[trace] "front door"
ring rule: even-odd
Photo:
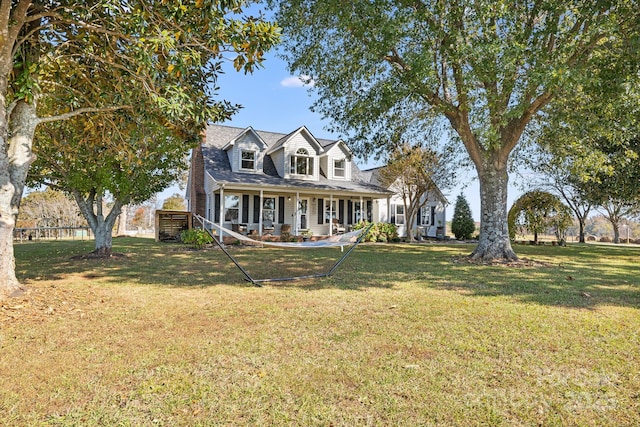
[[[303,230],[308,228],[308,199],[299,199],[298,202],[297,216],[297,220],[298,230]]]

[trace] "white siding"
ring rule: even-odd
[[[270,155],[275,166],[279,176],[281,177],[285,177],[285,173],[286,167],[285,162],[284,151],[285,150],[281,149],[275,152],[274,152]]]
[[[214,192],[218,187],[216,183],[208,173],[205,173],[204,182],[204,190],[206,195],[205,218],[211,221],[215,218],[215,214],[213,211],[213,204]]]
[[[417,221],[414,217],[414,234],[417,238],[419,227],[423,229],[423,233],[429,237],[436,237],[438,227],[446,227],[446,213],[445,208],[438,195],[434,193],[430,193],[427,197],[429,201],[426,203],[425,208],[429,210],[429,216],[431,212],[431,207],[435,207],[435,213],[433,221],[429,221],[429,224],[425,224],[417,225]],[[373,213],[374,221],[386,222],[390,222],[393,215],[388,216],[389,206],[386,199],[379,199],[378,203],[374,203],[374,211]],[[398,233],[400,237],[406,237],[406,223],[408,223],[408,219],[405,215],[405,225],[398,225]],[[402,204],[401,196],[395,195],[390,198],[390,205]]]
[[[280,176],[284,176],[287,178],[291,178],[309,180],[315,181],[319,180],[319,176],[320,166],[318,154],[315,147],[300,133],[299,133],[289,140],[285,147],[286,156],[282,162],[278,158],[278,163],[282,164],[284,168],[285,174]],[[308,176],[298,175],[290,173],[290,167],[291,157],[295,155],[299,148],[305,148],[313,161],[313,176]],[[282,152],[284,150],[279,150],[278,153]],[[275,157],[273,162],[276,162]]]
[[[328,179],[332,179],[344,181],[351,181],[351,161],[348,160],[348,154],[341,148],[341,144],[336,144],[323,156],[321,161],[323,169]],[[339,177],[335,176],[335,172],[334,167],[336,160],[345,160],[345,172],[344,177]]]
[[[233,172],[251,172],[251,170],[245,169],[241,169],[241,154],[243,150],[250,151],[255,153],[255,166],[254,172],[258,172],[263,170],[263,152],[261,152],[261,144],[256,136],[251,132],[242,136],[227,153]]]

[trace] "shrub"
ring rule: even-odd
[[[470,239],[475,230],[475,223],[473,219],[471,210],[467,201],[461,193],[456,200],[451,226],[451,230],[457,239]]]
[[[211,236],[207,231],[200,229],[192,229],[188,230],[181,231],[181,241],[186,244],[190,245],[197,249],[202,249],[205,245],[213,242],[213,238]]]
[[[367,242],[395,242],[399,241],[399,239],[396,225],[387,223],[374,223],[367,234],[363,240]],[[353,230],[359,230],[367,227],[370,223],[362,221],[353,226]]]
[[[611,243],[612,241],[613,240],[609,237],[607,236],[604,236],[600,237],[599,241],[602,242],[607,243]]]

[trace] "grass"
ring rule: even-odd
[[[587,245],[556,247],[516,246],[516,251],[529,262],[516,266],[468,264],[459,258],[473,249],[466,245],[361,245],[331,278],[251,286],[219,250],[189,251],[180,246],[126,238],[115,240],[115,250],[126,255],[109,260],[71,260],[71,256],[91,251],[93,242],[51,242],[16,244],[17,275],[31,289],[24,297],[0,303],[0,426],[133,426],[288,425],[295,426],[462,425],[628,426],[640,424],[640,279],[637,273],[640,248]],[[257,278],[320,272],[340,255],[337,249],[303,251],[233,248],[234,253]]]

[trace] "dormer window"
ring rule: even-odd
[[[339,159],[334,160],[334,177],[341,178],[345,178],[346,174],[346,163],[345,159]]]
[[[310,157],[308,151],[303,148],[299,148],[295,155],[291,156],[290,173],[300,175],[313,175],[313,165],[314,161],[312,157]]]
[[[256,166],[255,157],[255,152],[253,151],[246,150],[242,150],[241,155],[241,169],[254,171],[256,169],[255,164]]]

